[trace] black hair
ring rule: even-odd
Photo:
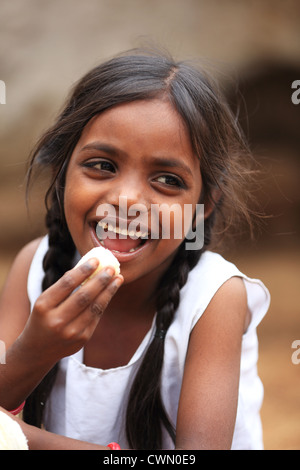
[[[244,183],[248,172],[244,170],[244,162],[249,156],[248,148],[234,117],[218,89],[204,72],[184,62],[176,62],[167,54],[133,51],[111,59],[91,70],[75,86],[63,110],[55,123],[45,134],[38,143],[31,158],[28,175],[29,182],[36,166],[51,167],[52,178],[45,198],[47,210],[46,220],[49,236],[49,249],[45,256],[43,265],[45,273],[42,286],[43,291],[61,277],[72,265],[75,248],[64,217],[63,198],[66,172],[69,160],[84,128],[91,118],[107,109],[120,104],[138,100],[167,99],[180,114],[189,133],[194,151],[200,161],[204,201],[214,206],[212,212],[206,221],[204,244],[201,250],[186,250],[183,242],[163,278],[156,294],[156,332],[145,354],[130,391],[125,426],[129,447],[136,449],[161,449],[164,428],[175,442],[175,423],[170,422],[161,397],[161,374],[164,357],[164,339],[180,301],[180,291],[186,282],[190,271],[198,262],[202,254],[232,223],[241,214],[249,220],[249,210],[239,190]],[[24,420],[40,427],[43,420],[43,408],[54,382],[58,365],[56,364],[27,400],[24,412]]]

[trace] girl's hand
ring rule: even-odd
[[[93,258],[84,264],[65,273],[62,278],[41,294],[37,300],[24,330],[19,339],[25,351],[30,351],[34,354],[42,354],[46,360],[54,364],[63,357],[70,355],[81,349],[87,341],[91,338],[101,316],[112,298],[124,280],[121,275],[115,276],[113,268],[106,267],[82,286],[82,282],[86,280],[98,266],[99,261]]]

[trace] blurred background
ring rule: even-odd
[[[292,103],[292,83],[300,78],[300,2],[295,0],[87,0],[0,0],[0,79],[6,83],[6,104],[0,104],[0,286],[2,287],[12,261],[23,244],[44,232],[43,181],[39,182],[32,192],[28,212],[24,200],[24,180],[29,153],[37,138],[52,122],[60,109],[71,86],[91,67],[121,51],[153,42],[165,47],[178,59],[202,60],[217,76],[224,89],[233,108],[239,110],[239,119],[248,137],[256,159],[263,169],[258,194],[260,206],[269,216],[257,231],[255,242],[244,240],[225,251],[224,255],[235,262],[248,276],[261,278],[270,290],[272,301],[269,312],[259,329],[260,348],[259,371],[265,387],[265,398],[262,413],[266,449],[300,449],[300,364],[292,364],[292,342],[300,338],[300,106]]]

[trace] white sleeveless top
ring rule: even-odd
[[[263,397],[263,386],[257,374],[258,344],[256,328],[266,313],[269,306],[270,298],[268,291],[261,281],[249,278],[240,272],[237,267],[217,254],[205,251],[197,265],[190,273],[186,285],[182,288],[180,304],[165,339],[165,355],[162,374],[162,396],[165,407],[172,422],[176,423],[178,405],[186,355],[190,333],[221,285],[231,277],[238,276],[244,280],[248,299],[248,306],[251,313],[251,323],[243,337],[242,348],[238,407],[232,449],[251,450],[263,448],[262,428],[259,414]],[[112,441],[118,442],[122,448],[129,448],[124,432],[124,420],[127,398],[133,378],[141,362],[143,355],[155,332],[154,321],[151,328],[127,365],[105,370],[84,366],[83,361],[83,350],[61,360],[56,381],[46,406],[45,415],[45,428],[50,431],[73,438],[104,445]],[[28,293],[32,308],[41,291],[41,283],[43,276],[42,260],[48,248],[48,240],[47,235],[41,242],[33,259],[28,278]],[[169,437],[165,432],[163,449],[173,449],[174,445]]]

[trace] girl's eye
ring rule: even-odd
[[[159,176],[156,180],[158,182],[169,186],[178,187],[183,187],[183,183],[180,180],[180,179],[174,176],[170,175],[161,175],[163,176]]]
[[[110,162],[106,160],[96,160],[98,161],[93,161],[85,162],[84,166],[90,168],[92,168],[96,170],[107,172],[111,172],[115,173],[115,169],[114,165]]]

